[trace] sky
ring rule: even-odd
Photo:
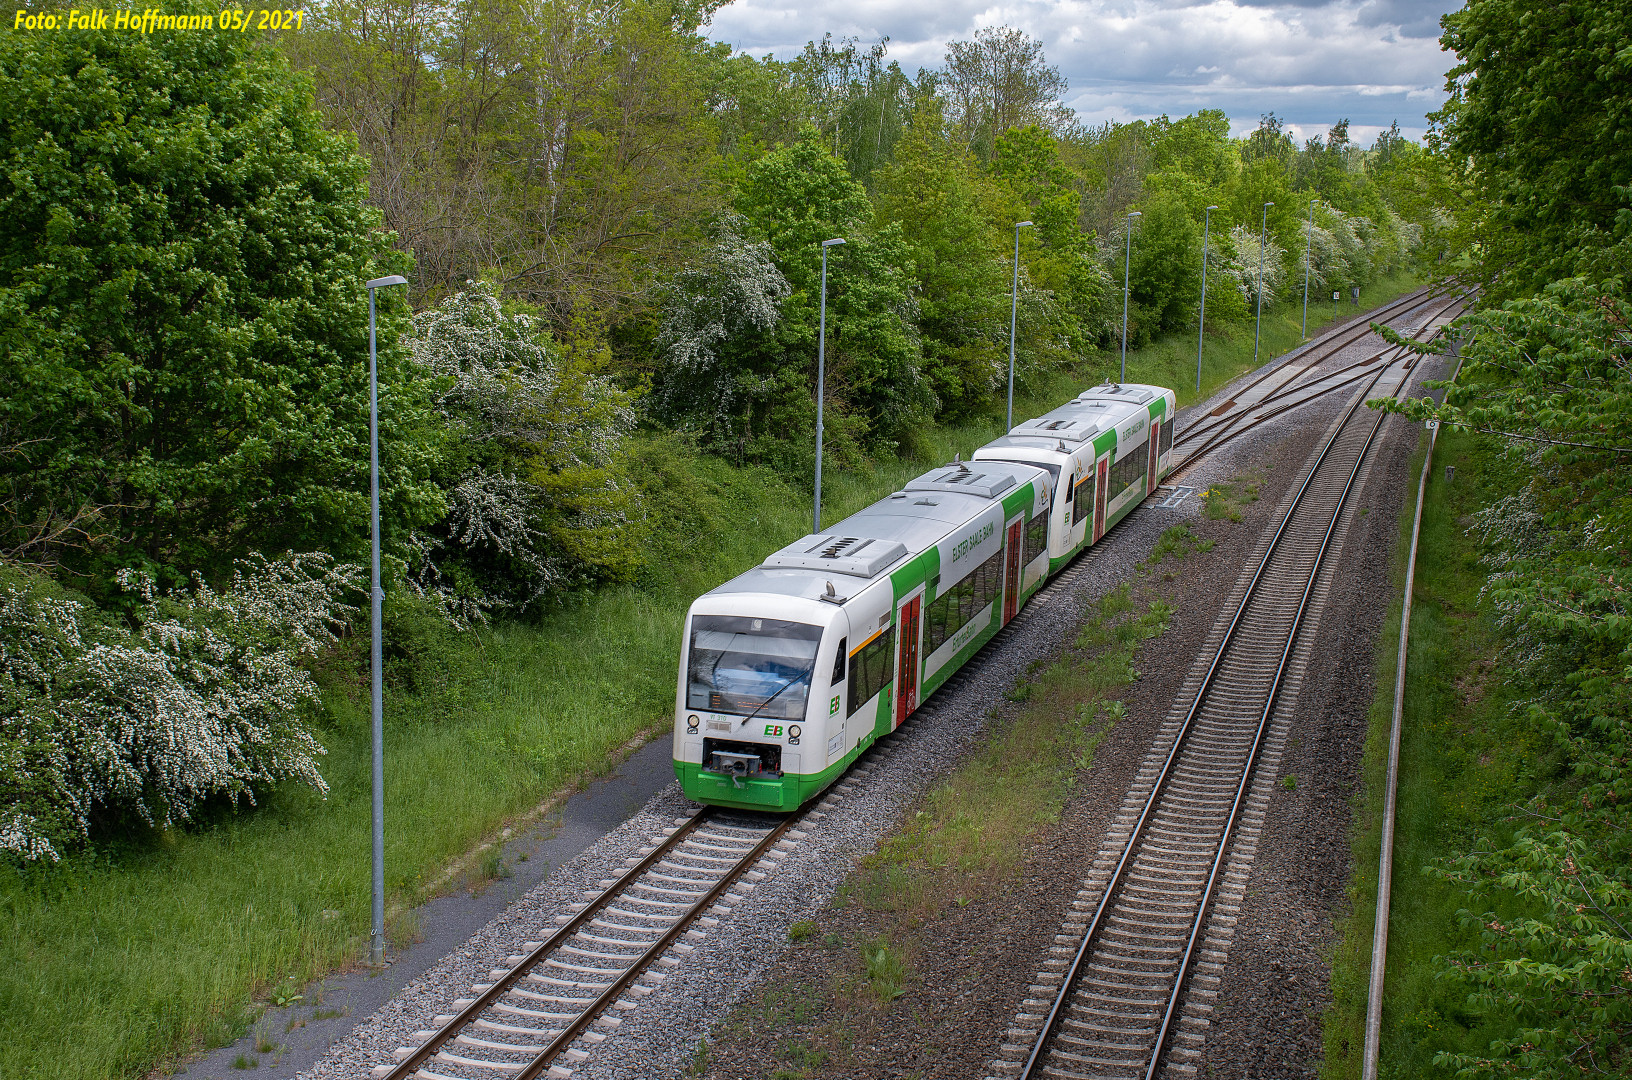
[[[1054,0],[735,0],[716,12],[707,35],[755,55],[788,59],[826,32],[870,44],[888,35],[888,56],[913,75],[921,67],[942,67],[948,40],[968,40],[979,27],[1004,25],[1021,29],[1042,41],[1048,61],[1059,68],[1071,86],[1065,100],[1086,124],[1185,115],[1204,108],[1222,109],[1231,117],[1233,134],[1243,135],[1257,126],[1262,113],[1275,112],[1299,140],[1324,132],[1334,121],[1349,118],[1352,138],[1366,146],[1395,120],[1407,137],[1420,140],[1426,129],[1425,115],[1444,103],[1444,74],[1453,59],[1439,48],[1439,16],[1462,5],[1448,0]]]

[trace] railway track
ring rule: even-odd
[[[733,912],[733,904],[805,835],[795,827],[808,810],[779,818],[708,808],[682,819],[617,878],[605,881],[572,912],[557,917],[560,926],[542,942],[526,942],[524,953],[510,957],[510,968],[493,970],[490,981],[471,986],[473,996],[456,1001],[457,1013],[437,1017],[438,1030],[416,1032],[417,1046],[399,1048],[397,1065],[376,1067],[372,1075],[393,1080],[471,1080],[564,1078],[619,1021],[619,1013],[633,1008],[693,946],[690,942]]]
[[[1303,626],[1320,602],[1319,575],[1385,415],[1361,415],[1360,404],[1393,371],[1391,393],[1402,393],[1411,379],[1406,364],[1378,367],[1333,427],[1274,530],[1253,573],[1238,585],[1231,610],[1215,630],[1206,668],[1192,678],[1161,737],[1168,748],[1146,760],[1094,869],[1078,894],[1053,951],[990,1071],[996,1077],[1114,1080],[1151,1080],[1160,1074],[1176,1034],[1191,1043],[1206,1017],[1181,1015],[1181,996],[1200,964],[1208,981],[1224,956],[1203,928],[1221,892],[1239,895],[1256,840],[1243,840],[1230,863],[1231,838],[1249,805],[1261,799],[1250,790],[1283,690],[1301,677],[1293,660]],[[1190,1069],[1175,1061],[1177,1076]]]
[[[1276,386],[1233,412],[1214,411],[1187,427],[1175,438],[1175,448],[1185,453],[1169,478],[1170,482],[1202,459],[1205,454],[1283,413],[1352,386],[1401,361],[1414,362],[1401,347],[1392,345],[1333,370],[1316,373],[1308,382],[1297,381],[1321,361],[1335,354],[1340,347],[1329,349]],[[1409,337],[1416,341],[1437,330],[1436,322],[1451,311],[1465,305],[1466,297],[1458,295],[1450,298],[1428,313],[1410,329]],[[1237,392],[1237,397],[1219,408],[1230,408],[1253,387],[1263,382],[1267,374]],[[1419,310],[1428,304],[1413,305]]]

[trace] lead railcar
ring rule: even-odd
[[[931,471],[823,533],[808,535],[693,602],[685,624],[676,707],[674,767],[686,795],[700,802],[761,810],[793,810],[829,786],[874,739],[894,729],[1001,629],[1042,585],[1151,493],[1170,467],[1174,395],[1161,387],[1125,384],[1094,387],[1047,415],[1026,421],[961,461]]]

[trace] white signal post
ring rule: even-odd
[[[823,451],[823,410],[825,394],[825,319],[828,248],[846,243],[843,238],[834,238],[821,242],[821,256],[822,260],[818,366],[816,445],[814,488],[813,533],[819,533],[821,520],[821,478]]]
[[[1127,233],[1125,259],[1124,305],[1124,315],[1122,333],[1121,356],[1121,369],[1119,379],[1119,383],[1125,382],[1126,366],[1129,284],[1129,275],[1131,264],[1131,232],[1133,219],[1142,216],[1141,212],[1135,211],[1127,214]]]
[[[1218,208],[1217,204],[1204,208],[1204,232],[1202,281],[1198,335],[1197,393],[1201,386],[1205,312],[1206,286],[1208,263],[1208,238],[1210,226],[1210,212]]]
[[[1015,224],[1015,245],[1013,279],[1013,285],[1011,295],[1011,337],[1009,355],[1008,390],[1006,421],[1006,430],[1012,429],[1012,409],[1014,384],[1015,352],[1019,251],[1019,229],[1033,226],[1032,221],[1022,221]]]
[[[376,311],[375,292],[377,288],[408,284],[406,277],[394,275],[366,281],[369,304],[370,467],[370,501],[372,552],[371,597],[372,854],[372,912],[369,963],[377,968],[384,960],[383,735],[382,632],[382,604],[379,499],[378,401],[377,380]]]
[[[1265,260],[1265,243],[1267,235],[1267,209],[1276,204],[1267,201],[1263,206],[1261,229],[1260,258],[1257,283],[1257,312],[1255,326],[1254,361],[1255,367],[1258,360],[1261,329],[1261,316],[1263,292],[1263,275]]]

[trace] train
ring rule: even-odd
[[[1176,400],[1172,390],[1142,383],[1094,386],[1048,414],[1025,421],[971,455],[925,473],[862,511],[770,554],[763,563],[695,599],[687,613],[680,657],[673,743],[673,767],[685,795],[696,802],[744,810],[793,811],[817,796],[878,738],[894,730],[1001,630],[1040,588],[1151,493],[1170,470]]]

